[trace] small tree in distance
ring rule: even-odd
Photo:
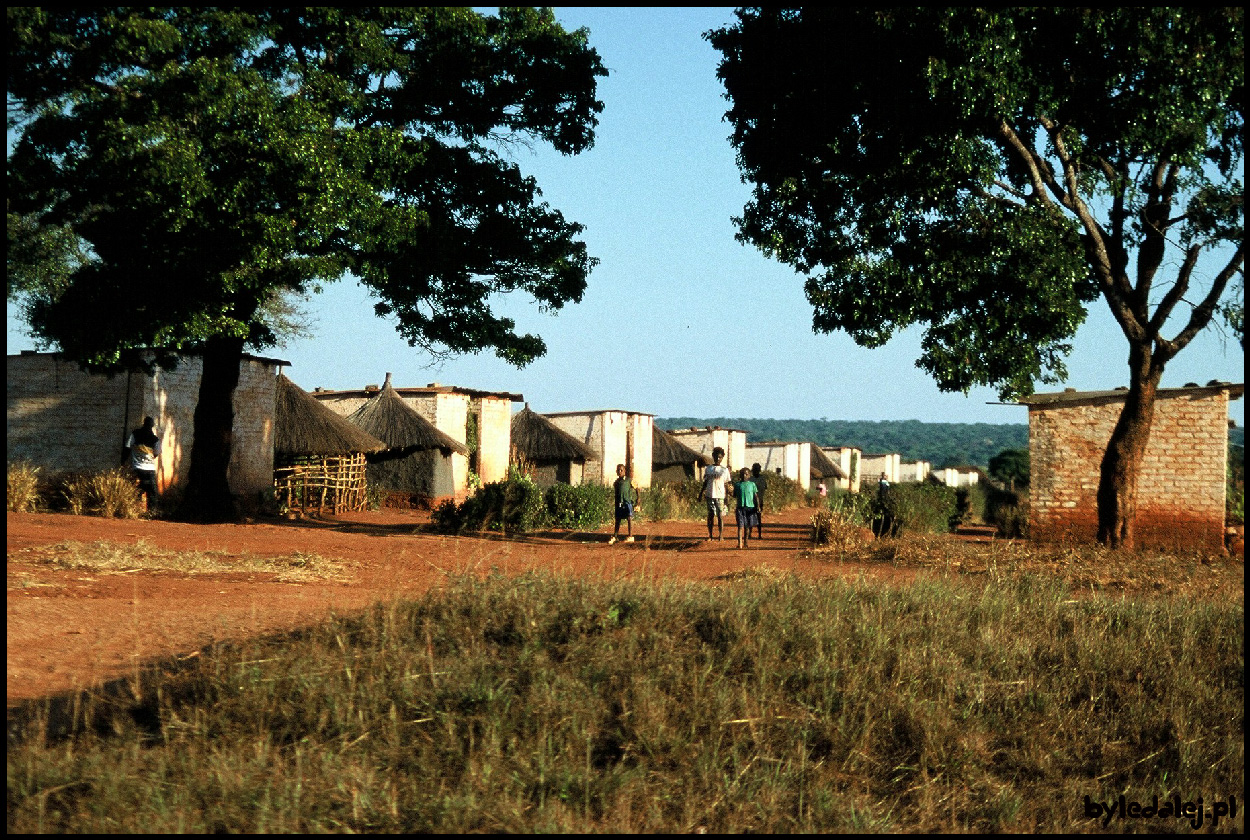
[[[1244,15],[1242,8],[802,8],[740,9],[736,24],[707,34],[723,57],[717,74],[725,85],[739,166],[754,195],[737,222],[740,238],[804,273],[816,331],[844,330],[862,346],[877,347],[909,324],[927,324],[919,364],[946,391],[993,385],[1004,399],[1029,395],[1036,382],[1062,382],[1071,340],[1095,300],[1109,307],[1127,342],[1129,392],[1101,464],[1098,540],[1115,547],[1133,547],[1137,474],[1151,429],[1156,391],[1167,364],[1219,315],[1243,341],[1243,179]]]
[[[1011,449],[1005,450],[990,458],[988,465],[988,472],[991,477],[1007,485],[1009,490],[1016,491],[1017,485],[1028,486],[1030,477],[1030,459],[1028,450]]]

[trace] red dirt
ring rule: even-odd
[[[420,595],[452,573],[513,573],[534,569],[578,575],[673,577],[712,581],[755,567],[768,566],[812,577],[844,576],[907,580],[916,572],[881,564],[845,564],[803,556],[811,510],[797,509],[767,519],[764,539],[739,552],[732,523],[727,523],[724,542],[705,542],[706,528],[700,523],[643,523],[636,528],[636,543],[608,545],[609,528],[595,533],[554,531],[515,539],[438,536],[427,531],[428,514],[393,510],[353,514],[325,521],[266,520],[240,525],[205,525],[50,514],[8,514],[7,697],[9,704],[118,678],[153,660],[194,652],[214,640],[235,639],[305,626],[332,612],[347,613],[393,597]],[[189,574],[140,571],[118,573],[62,569],[37,561],[41,547],[67,542],[135,543],[141,540],[155,548],[275,556],[299,552],[343,560],[354,582],[285,583],[268,573]]]

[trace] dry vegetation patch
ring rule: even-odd
[[[909,535],[901,538],[862,542],[844,547],[820,545],[805,554],[811,558],[870,565],[884,563],[900,568],[921,569],[968,577],[987,577],[995,581],[1015,580],[1023,576],[1040,576],[1078,592],[1119,592],[1145,594],[1153,593],[1244,601],[1244,564],[1240,559],[1197,553],[1172,553],[1152,551],[1114,551],[1094,545],[1039,544],[1023,540],[961,541],[949,535]]]
[[[277,581],[294,583],[318,581],[352,582],[353,578],[344,562],[315,554],[296,551],[278,556],[262,556],[246,553],[229,553],[221,551],[196,551],[160,549],[141,540],[133,544],[122,544],[103,541],[88,543],[71,541],[15,551],[9,555],[10,559],[63,569],[86,570],[108,574],[123,574],[138,571],[163,572],[191,575],[204,575],[230,573],[271,573]]]

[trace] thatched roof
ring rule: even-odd
[[[466,456],[470,453],[468,447],[440,430],[405,402],[396,392],[390,383],[389,374],[386,383],[380,392],[347,417],[348,421],[383,442],[389,450],[399,450],[406,453],[440,448],[447,455],[454,451]]]
[[[831,478],[842,479],[847,478],[841,468],[832,462],[819,446],[812,444],[810,448],[810,472],[813,477],[820,478]]]
[[[652,468],[661,469],[668,466],[698,464],[705,466],[712,463],[710,456],[693,449],[658,427],[653,425]]]
[[[592,449],[544,417],[529,409],[528,405],[511,418],[511,441],[513,449],[520,455],[531,461],[538,462],[561,461],[584,461],[593,459],[595,455]]]
[[[281,373],[277,378],[277,389],[275,405],[275,454],[292,456],[307,455],[338,455],[352,453],[370,453],[386,450],[386,444],[339,416],[301,389]]]

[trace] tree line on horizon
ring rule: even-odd
[[[804,419],[656,417],[654,423],[665,430],[716,426],[747,431],[747,443],[770,441],[807,441],[819,446],[853,446],[870,455],[897,451],[906,461],[927,460],[936,468],[955,466],[974,466],[987,468],[991,458],[1007,450],[1028,450],[1028,424],[952,423],[936,423],[914,420],[889,420],[883,421]],[[1244,448],[1244,428],[1236,427],[1229,430],[1230,445]]]

